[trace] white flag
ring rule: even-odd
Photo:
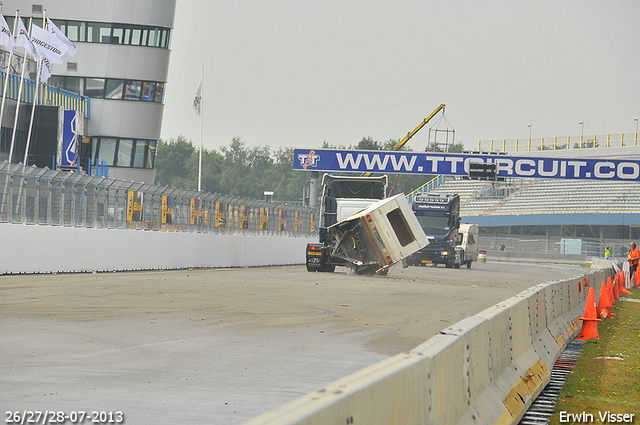
[[[28,34],[26,29],[21,18],[18,18],[18,33],[16,39],[16,46],[23,47],[28,53],[32,55],[35,60],[38,60],[40,57],[36,48]]]
[[[65,53],[72,57],[75,57],[77,53],[77,48],[64,34],[48,17],[47,19],[48,27],[49,31],[57,37],[66,48]]]
[[[201,114],[202,91],[203,74],[201,74],[201,77],[196,91],[195,98],[193,102],[193,108],[196,114],[199,115]]]
[[[54,67],[63,63],[62,57],[66,48],[58,38],[52,33],[47,31],[36,25],[32,25],[32,30],[31,39],[42,60],[41,69],[41,81],[46,82],[52,74]]]
[[[51,76],[53,72],[53,68],[61,63],[56,63],[51,60],[46,56],[44,56],[40,59],[42,60],[41,67],[41,82],[46,83]]]
[[[12,35],[4,16],[0,14],[0,45],[4,47],[9,51],[11,51],[15,44],[15,41]]]
[[[59,63],[63,63],[62,57],[68,48],[52,32],[47,31],[36,25],[32,25],[31,36],[32,41],[39,54],[47,57],[54,62],[59,58]]]

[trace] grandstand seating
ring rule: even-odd
[[[477,180],[459,179],[447,178],[444,183],[441,184],[431,191],[433,193],[456,193],[460,195],[461,205],[463,205],[467,202],[477,197],[478,193],[481,191],[491,189],[492,186],[490,182],[486,181]]]
[[[500,188],[508,187],[508,196],[492,196],[493,187],[491,182],[462,179],[449,179],[431,191],[437,193],[459,193],[461,198],[461,215],[468,216],[501,214],[538,214],[595,213],[640,212],[640,185],[634,181],[593,181],[542,179],[517,179],[495,184]]]

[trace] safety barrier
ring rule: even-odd
[[[11,164],[6,161],[0,164],[0,223],[78,227],[104,229],[127,229],[166,232],[184,232],[297,237],[306,238],[316,234],[317,210],[308,207],[240,198],[209,193],[92,176],[81,173]]]
[[[579,277],[537,285],[476,315],[467,318],[444,330],[408,353],[400,354],[358,372],[250,421],[246,425],[289,424],[317,425],[330,423],[341,424],[492,424],[515,424],[550,379],[550,372],[557,357],[580,329],[579,318],[584,310],[587,293],[584,289],[585,277],[594,285],[612,275],[611,269],[607,268]]]
[[[0,274],[92,272],[183,269],[190,268],[245,267],[303,264],[305,260],[305,247],[308,242],[317,241],[317,238],[289,237],[274,237],[265,235],[213,234],[182,232],[163,232],[66,227],[62,226],[41,226],[0,223],[0,238],[4,243],[0,245]]]

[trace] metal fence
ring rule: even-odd
[[[479,237],[479,249],[489,251],[498,250],[501,244],[505,244],[505,251],[523,253],[564,254],[584,255],[588,257],[604,258],[605,248],[609,246],[613,257],[618,258],[626,258],[628,253],[630,240],[624,239],[608,239],[602,242],[596,240],[585,238],[552,238],[548,239],[522,238],[484,236]]]
[[[76,172],[24,166],[3,161],[0,165],[0,222],[5,223],[112,229],[129,229],[170,232],[192,232],[222,234],[237,234],[300,237],[307,237],[316,233],[317,210],[307,207],[233,197],[209,193],[92,176]]]

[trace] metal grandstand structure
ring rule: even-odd
[[[529,138],[491,139],[478,141],[478,150],[482,151],[499,152],[529,152],[555,150],[564,150],[583,149],[638,146],[638,133],[612,133],[608,134],[602,134]]]
[[[579,240],[582,254],[602,257],[605,245],[611,245],[620,256],[628,249],[629,240],[640,240],[640,185],[634,181],[619,182],[593,181],[573,181],[550,179],[514,179],[496,184],[491,182],[449,178],[431,191],[438,193],[457,193],[461,195],[461,215],[464,222],[477,224],[482,228],[481,248],[489,249],[492,241],[496,245],[501,241],[508,240],[508,249],[523,252],[562,252],[562,239]]]

